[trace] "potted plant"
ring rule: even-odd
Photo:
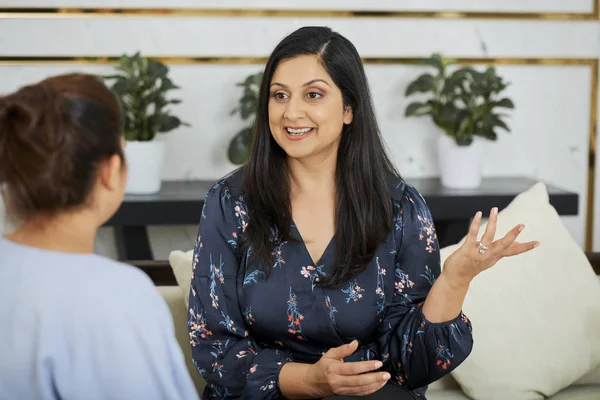
[[[236,107],[232,110],[231,115],[239,113],[243,120],[252,120],[249,124],[238,132],[231,141],[228,148],[228,159],[234,164],[240,165],[245,163],[248,159],[257,107],[260,85],[263,75],[263,71],[247,76],[244,81],[236,83],[236,86],[243,88],[242,94]]]
[[[456,63],[452,60],[444,59],[440,54],[434,54],[422,62],[434,68],[436,74],[424,73],[408,85],[405,93],[406,97],[419,93],[429,93],[429,98],[424,101],[413,102],[406,107],[405,116],[410,117],[429,115],[442,132],[437,143],[437,147],[442,186],[454,188],[470,188],[479,187],[481,180],[481,139],[496,141],[498,128],[511,132],[503,118],[507,115],[497,110],[515,108],[511,99],[499,96],[509,84],[496,74],[495,68],[489,67],[482,72],[468,66],[449,71],[449,66]]]
[[[190,126],[171,113],[167,106],[180,103],[179,99],[167,99],[168,92],[178,88],[168,76],[169,68],[162,62],[144,57],[139,52],[131,56],[123,55],[116,66],[117,74],[103,77],[108,81],[113,82],[111,88],[121,103],[124,121],[124,130],[126,142],[125,153],[128,165],[129,176],[126,193],[133,194],[150,194],[158,192],[161,187],[165,148],[165,143],[158,134],[170,132],[182,125]]]

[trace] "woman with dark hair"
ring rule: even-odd
[[[325,27],[304,27],[287,36],[274,50],[267,63],[260,91],[253,145],[247,166],[218,182],[207,194],[195,250],[190,298],[189,332],[195,364],[207,383],[204,398],[321,398],[335,396],[367,396],[399,399],[424,398],[427,385],[449,373],[467,357],[472,347],[471,325],[461,309],[471,279],[503,256],[518,254],[534,247],[535,243],[515,243],[520,226],[503,238],[493,242],[497,209],[492,210],[487,231],[480,242],[476,241],[482,213],[476,214],[467,242],[448,259],[441,274],[439,248],[431,215],[423,197],[400,177],[383,148],[360,55],[347,39]]]
[[[96,232],[118,209],[123,198],[127,172],[123,149],[124,141],[119,102],[98,77],[82,74],[69,74],[49,78],[0,98],[0,186],[9,219],[16,228],[0,241],[0,399],[193,399],[198,397],[186,367],[181,350],[175,338],[172,320],[168,307],[148,277],[136,268],[93,254]]]

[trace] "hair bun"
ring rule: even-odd
[[[12,102],[0,106],[0,130],[6,131],[3,133],[22,134],[30,130],[34,123],[34,116],[28,108],[20,103]]]

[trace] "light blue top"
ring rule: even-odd
[[[70,254],[43,250],[22,245],[0,238],[0,400],[26,399],[30,400],[79,399],[93,400],[98,399],[166,399],[173,400],[198,398],[176,339],[169,309],[149,278],[139,269],[96,255]]]

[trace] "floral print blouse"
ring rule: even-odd
[[[248,255],[238,252],[238,238],[252,221],[248,219],[241,183],[241,171],[218,182],[208,193],[203,207],[193,261],[193,276],[191,284],[188,326],[195,366],[207,382],[203,399],[247,398],[273,399],[282,398],[278,385],[278,374],[286,362],[315,363],[329,349],[358,339],[360,348],[345,361],[380,360],[384,362],[382,369],[391,372],[393,383],[403,386],[424,399],[427,385],[449,373],[467,357],[472,348],[471,325],[464,313],[445,323],[430,323],[422,313],[422,305],[431,287],[440,273],[440,254],[434,226],[428,207],[416,189],[398,178],[390,178],[389,183],[394,209],[394,229],[365,270],[340,289],[323,288],[318,283],[320,278],[328,274],[334,259],[334,246],[330,243],[318,264],[314,264],[303,242],[285,242],[275,248],[275,258],[271,275],[267,280],[261,271],[246,265]],[[301,239],[297,229],[291,226],[292,236]]]

